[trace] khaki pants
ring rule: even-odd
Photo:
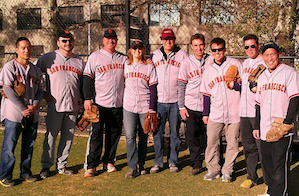
[[[233,171],[233,168],[234,162],[239,152],[238,147],[238,142],[240,123],[236,123],[228,124],[214,122],[210,120],[208,120],[207,129],[207,147],[205,153],[205,158],[206,166],[209,172],[215,173],[219,173],[221,168],[219,164],[220,154],[220,139],[223,128],[225,128],[225,134],[227,143],[225,161],[222,170],[221,169],[222,174],[227,174],[231,175]]]

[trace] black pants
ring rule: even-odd
[[[196,111],[191,110],[187,108],[188,114],[189,112],[189,117],[186,122],[187,129],[186,133],[188,146],[189,147],[190,155],[190,159],[191,161],[190,166],[194,168],[200,168],[202,167],[202,163],[204,159],[204,154],[206,146],[207,141],[206,143],[207,138],[206,133],[206,128],[202,120],[202,112]]]
[[[100,117],[100,122],[92,124],[92,129],[91,133],[89,137],[87,148],[88,148],[87,153],[87,168],[93,168],[99,165],[102,152],[103,144],[103,130],[105,130],[105,151],[101,161],[104,163],[110,163],[114,164],[116,153],[117,147],[122,130],[123,108],[105,108],[101,106],[97,105],[99,109]]]
[[[290,168],[290,152],[292,144],[292,136],[288,136],[290,137],[285,137],[276,142],[268,142],[261,140],[261,146],[262,164],[263,174],[268,186],[268,193],[272,196],[284,196],[288,195],[289,178]]]
[[[260,154],[259,152],[260,148],[260,140],[256,140],[253,136],[252,131],[253,133],[254,120],[255,122],[254,118],[242,117],[241,116],[240,126],[240,130],[242,143],[243,145],[243,150],[247,167],[247,179],[251,180],[255,183],[257,183],[259,178],[257,174],[257,168],[259,160]]]

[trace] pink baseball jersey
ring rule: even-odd
[[[250,90],[249,85],[248,78],[253,71],[261,64],[267,67],[264,62],[262,58],[263,57],[258,57],[254,59],[247,58],[243,63],[242,66],[243,69],[240,75],[241,77],[242,82],[241,93],[240,112],[240,117],[251,117],[251,118],[255,117],[255,104],[256,104],[255,100],[256,94],[251,91]]]
[[[185,92],[185,101],[184,105],[190,109],[196,111],[203,111],[203,96],[200,92],[200,86],[202,78],[204,71],[210,64],[210,60],[214,58],[210,55],[206,54],[202,60],[200,62],[193,54],[183,60],[179,71],[178,80],[187,83]]]
[[[79,79],[83,72],[85,65],[84,61],[77,55],[73,54],[73,55],[69,57],[65,57],[57,50],[54,51],[46,54],[39,58],[37,62],[37,66],[41,69],[42,72],[46,73],[46,82],[47,90],[54,99],[53,101],[47,104],[51,106],[54,106],[57,112],[76,112],[79,108],[79,103],[81,96],[80,92],[81,84]]]
[[[168,55],[167,59],[164,58],[163,54],[160,49],[158,49],[153,52],[152,56],[152,60],[156,69],[157,74],[158,78],[157,93],[158,91],[158,102],[163,103],[174,103],[178,101],[178,77],[179,69],[183,60],[184,59],[188,57],[188,55],[185,51],[181,49],[177,52],[173,52]]]
[[[225,75],[228,68],[232,65],[236,65],[240,74],[242,68],[242,64],[237,60],[226,56],[226,60],[220,66],[214,63],[205,69],[200,87],[200,92],[201,94],[209,96],[211,101],[209,119],[215,122],[227,124],[232,123],[238,123],[240,120],[239,114],[240,98],[240,93],[241,92],[229,89],[226,84],[226,79]]]
[[[260,137],[262,140],[266,140],[266,134],[270,129],[271,125],[275,118],[285,118],[286,116],[289,104],[289,100],[294,97],[299,96],[299,76],[296,70],[289,66],[284,64],[280,64],[275,70],[271,72],[267,69],[259,76],[258,81],[256,97],[256,103],[260,105],[260,114],[261,118],[260,123]]]
[[[149,108],[150,97],[150,93],[149,86],[153,85],[158,83],[158,81],[155,68],[154,68],[153,64],[149,64],[137,63],[132,62],[132,64],[128,66],[128,61],[126,61],[124,69],[125,82],[124,99],[123,108],[128,111],[134,113],[142,114],[148,112]]]
[[[41,70],[35,66],[31,63],[26,67],[22,65],[15,60],[11,60],[5,64],[0,74],[0,85],[9,87],[13,88],[15,79],[24,84],[26,89],[24,96],[20,97],[20,100],[23,102],[24,106],[36,104],[39,106],[40,100],[36,100],[36,94],[38,90],[43,90],[45,87],[44,81]],[[1,106],[1,122],[6,118],[11,121],[21,123],[23,116],[19,108],[12,102],[7,98],[2,97]],[[39,112],[37,109],[34,115],[34,122],[38,121]]]
[[[121,107],[123,103],[124,78],[124,64],[127,57],[123,54],[119,52],[115,52],[112,54],[102,49],[91,54],[88,60],[84,71],[84,75],[87,75],[95,80],[95,102],[99,105],[110,108],[115,107]]]

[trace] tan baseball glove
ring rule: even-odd
[[[266,68],[264,65],[260,64],[251,74],[248,78],[249,86],[250,90],[254,93],[256,93],[257,89],[257,83],[259,75],[261,75]]]
[[[15,80],[14,83],[13,88],[15,92],[16,92],[19,97],[20,97],[25,94],[25,85],[17,80]],[[1,95],[5,98],[7,98],[7,97],[4,92],[2,88],[0,91]]]
[[[236,81],[236,82],[240,82],[241,80],[239,74],[239,72],[237,66],[233,65],[232,65],[227,69],[226,74],[226,83],[228,88],[232,89],[229,84]]]
[[[99,111],[97,107],[98,106],[92,105],[92,107],[91,111],[84,111],[83,115],[79,118],[77,125],[78,128],[82,131],[84,131],[86,128],[90,123],[90,122],[95,123],[99,122]]]
[[[266,137],[266,141],[269,142],[275,142],[279,140],[290,131],[294,127],[294,123],[290,124],[291,125],[285,124],[283,123],[284,119],[282,118],[276,118],[272,124],[270,130],[267,132]]]
[[[152,112],[148,111],[144,120],[144,128],[143,130],[145,134],[152,132],[155,132],[158,128],[159,114],[155,112]]]

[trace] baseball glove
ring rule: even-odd
[[[25,85],[17,80],[15,80],[14,83],[13,88],[15,92],[16,92],[19,97],[20,97],[25,94]],[[2,88],[0,91],[1,91],[1,95],[5,98],[7,98],[7,97],[4,92]]]
[[[230,88],[229,85],[231,82],[239,82],[241,81],[238,70],[237,66],[233,65],[232,65],[227,69],[226,74],[226,83],[228,88]]]
[[[275,142],[279,140],[292,129],[293,129],[294,125],[294,123],[290,124],[291,125],[285,124],[283,123],[284,119],[282,118],[275,118],[274,121],[271,126],[270,130],[267,132],[266,137],[266,141],[269,142]]]
[[[97,107],[98,106],[92,105],[92,107],[91,111],[84,111],[83,115],[79,118],[77,125],[78,128],[82,131],[84,131],[86,128],[90,123],[90,122],[95,123],[99,122],[99,111]]]
[[[155,132],[158,128],[159,114],[155,112],[152,112],[148,111],[144,120],[144,128],[143,130],[145,134],[152,132]]]
[[[257,81],[258,81],[257,79],[266,68],[264,65],[260,64],[251,74],[248,78],[249,83],[249,87],[252,92],[255,93],[256,93],[257,89]]]

